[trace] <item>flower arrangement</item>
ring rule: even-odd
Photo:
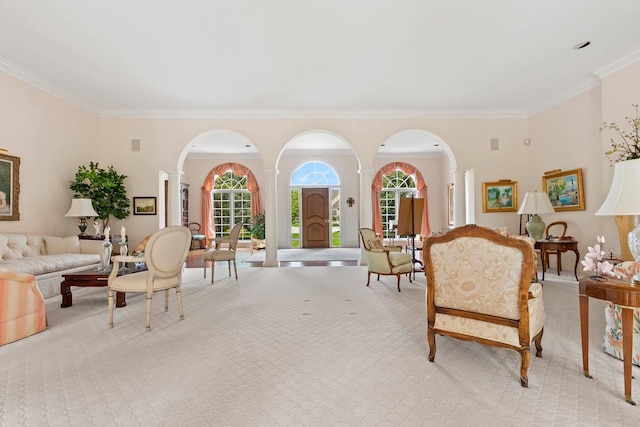
[[[621,143],[616,142],[611,137],[611,149],[605,152],[605,157],[612,161],[613,163],[621,161],[636,159],[640,158],[640,117],[638,104],[631,104],[635,110],[635,119],[626,115],[625,120],[631,125],[631,131],[623,130],[616,122],[604,122],[601,129],[607,129],[615,131],[622,139]]]
[[[606,242],[604,236],[597,236],[597,244],[592,247],[588,247],[588,252],[585,256],[583,261],[580,261],[584,267],[583,271],[595,271],[595,278],[601,278],[605,276],[609,276],[613,277],[616,275],[613,271],[614,265],[605,260],[603,261],[605,253],[600,247]]]

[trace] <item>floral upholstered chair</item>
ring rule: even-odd
[[[619,359],[623,360],[622,337],[622,321],[621,314],[622,308],[618,305],[608,302],[605,311],[606,326],[605,327],[605,333],[603,341],[603,348],[605,352]],[[636,365],[640,366],[640,308],[633,309],[633,335],[632,358],[632,363]],[[630,261],[626,261],[614,267],[614,272],[619,276],[625,278],[629,278],[640,271],[640,263]]]
[[[536,356],[541,357],[541,343],[545,315],[542,294],[542,286],[538,283],[531,283],[535,255],[530,244],[522,240],[506,237],[490,229],[473,225],[453,229],[442,236],[429,237],[425,242],[423,253],[427,279],[427,290],[426,294],[429,352],[429,360],[434,362],[436,350],[435,335],[446,335],[463,340],[474,341],[488,345],[516,350],[521,354],[520,380],[523,387],[528,387],[528,369],[530,358],[530,342],[535,342]]]
[[[378,281],[381,275],[395,275],[397,278],[397,288],[400,293],[400,275],[407,274],[410,282],[412,282],[411,275],[413,264],[412,255],[410,254],[401,252],[401,247],[397,246],[384,246],[382,242],[376,235],[375,231],[369,228],[360,228],[360,234],[364,251],[366,255],[368,270],[367,286],[369,286],[371,274],[377,274]]]

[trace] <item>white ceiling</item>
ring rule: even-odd
[[[237,0],[113,0],[100,2],[75,0],[0,0],[0,69],[55,94],[95,114],[114,117],[296,116],[432,116],[525,117],[597,84],[600,77],[640,58],[640,1],[636,0],[450,0]],[[577,51],[571,47],[587,40],[592,45]]]

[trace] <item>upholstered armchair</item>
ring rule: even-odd
[[[165,291],[165,311],[168,311],[169,289],[175,289],[177,299],[180,321],[184,319],[181,295],[182,273],[191,243],[191,232],[187,227],[177,226],[171,226],[162,229],[152,234],[145,248],[144,256],[113,256],[114,265],[108,279],[107,291],[108,295],[109,317],[109,326],[113,328],[114,292],[139,293],[147,293],[147,308],[146,329],[148,333],[151,329],[150,322],[153,293],[160,291]],[[129,262],[145,262],[147,267],[146,271],[122,275],[118,275],[120,264]]]
[[[605,311],[605,321],[606,319],[605,333],[603,341],[603,348],[605,352],[619,359],[623,360],[622,341],[622,323],[621,314],[622,308],[618,305],[608,302]],[[634,308],[633,313],[633,328],[632,363],[636,365],[640,366],[640,308]],[[617,265],[614,270],[617,275],[623,278],[629,278],[635,274],[640,272],[640,263],[630,261],[626,261]]]
[[[534,269],[534,254],[530,244],[522,240],[510,238],[483,227],[468,225],[454,229],[444,235],[427,238],[423,248],[423,254],[427,280],[427,290],[426,295],[429,351],[429,361],[434,362],[436,351],[436,335],[446,335],[459,339],[478,342],[482,344],[511,349],[519,352],[521,357],[520,378],[522,387],[528,387],[528,368],[530,360],[530,342],[535,342],[537,357],[541,357],[541,343],[545,313],[542,296],[542,285],[530,282]]]
[[[369,286],[371,274],[377,274],[377,280],[379,281],[381,275],[393,275],[397,277],[397,288],[400,293],[400,275],[407,274],[411,283],[412,281],[411,277],[412,267],[412,258],[411,254],[401,252],[401,247],[397,246],[384,246],[379,238],[376,236],[375,231],[369,228],[360,228],[360,234],[364,251],[366,256],[368,269],[367,286]]]
[[[36,283],[35,275],[10,271],[1,271],[0,276],[0,346],[30,336],[46,329],[46,316],[44,299]]]

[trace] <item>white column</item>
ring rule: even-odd
[[[453,171],[454,179],[454,201],[453,205],[454,209],[454,227],[465,225],[466,221],[466,214],[465,191],[465,171],[463,170],[457,169]]]
[[[372,198],[371,194],[372,188],[372,182],[374,174],[373,169],[359,169],[360,179],[360,198],[359,202],[360,222],[360,227],[367,227],[371,228],[373,224],[372,217]],[[366,253],[365,255],[364,250],[361,244],[361,249],[359,265],[367,265]],[[360,235],[358,235],[359,240],[360,242]]]
[[[167,225],[182,225],[181,220],[180,191],[180,178],[183,173],[182,171],[168,173],[168,193],[166,202],[167,206]]]
[[[360,204],[359,208],[360,216],[360,227],[372,227],[372,199],[371,194],[372,182],[374,173],[373,169],[359,169],[360,179]]]
[[[278,267],[277,253],[278,247],[277,218],[278,214],[277,209],[277,170],[264,170],[265,178],[265,202],[264,206],[265,212],[265,237],[266,241],[265,254],[265,261],[262,266],[269,267]]]

